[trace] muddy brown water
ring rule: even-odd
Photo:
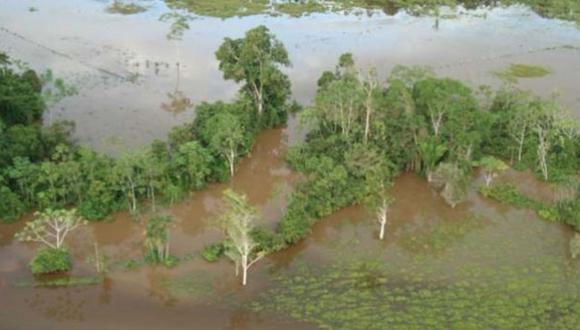
[[[294,98],[307,105],[314,96],[316,80],[323,70],[331,69],[342,52],[352,51],[363,68],[376,67],[384,78],[395,64],[432,65],[439,74],[462,79],[474,87],[481,84],[500,85],[491,72],[517,62],[549,66],[554,73],[541,79],[521,79],[518,85],[545,95],[559,89],[561,101],[579,116],[580,56],[580,31],[570,23],[544,19],[520,7],[477,12],[442,21],[438,30],[433,29],[433,19],[404,15],[388,16],[378,13],[371,17],[334,14],[317,14],[301,18],[257,16],[224,20],[196,17],[180,42],[167,41],[168,24],[157,20],[167,9],[155,0],[151,9],[143,14],[128,16],[106,14],[103,1],[54,0],[49,2],[14,0],[0,1],[0,49],[40,70],[52,68],[56,75],[79,87],[79,94],[52,105],[44,121],[66,119],[75,121],[80,142],[104,152],[115,154],[165,136],[170,128],[194,117],[192,108],[171,111],[169,94],[175,92],[179,64],[179,88],[193,105],[203,101],[234,98],[238,86],[222,79],[213,54],[225,36],[238,37],[257,24],[265,24],[287,45],[293,64],[287,71],[292,81]],[[115,214],[113,222],[94,223],[74,234],[68,242],[75,257],[74,275],[94,275],[94,269],[84,260],[93,254],[93,241],[110,259],[110,270],[101,284],[57,289],[17,287],[15,283],[34,280],[26,267],[37,246],[14,242],[12,236],[24,223],[0,226],[0,329],[280,329],[315,328],[283,314],[252,313],[246,305],[272,284],[275,276],[287,274],[300,264],[327,265],[337,262],[337,251],[354,254],[375,250],[375,257],[404,265],[429,251],[429,246],[413,245],[416,238],[435,226],[453,225],[469,217],[480,217],[482,222],[451,243],[460,247],[477,242],[489,251],[495,240],[513,239],[514,252],[493,251],[480,255],[455,249],[441,250],[442,254],[453,257],[453,264],[446,264],[441,273],[470,259],[482,267],[498,267],[505,264],[526,265],[533,256],[549,255],[571,261],[566,247],[572,232],[563,226],[541,222],[532,212],[515,209],[485,200],[473,191],[467,201],[452,209],[422,179],[412,174],[403,174],[391,189],[395,199],[385,241],[377,241],[378,227],[363,206],[349,207],[321,220],[307,239],[256,264],[250,271],[249,286],[242,289],[233,273],[233,266],[225,260],[209,265],[197,255],[203,246],[222,238],[220,231],[211,226],[211,219],[220,209],[221,192],[229,187],[246,194],[263,214],[262,224],[274,227],[283,213],[287,196],[299,177],[286,167],[282,158],[288,146],[302,137],[296,120],[291,120],[288,127],[262,132],[251,155],[242,160],[231,183],[212,185],[166,211],[177,219],[170,233],[173,254],[190,259],[173,269],[146,267],[125,270],[118,261],[141,258],[142,223],[125,213]],[[552,199],[551,190],[528,173],[510,171],[503,176],[537,198]],[[532,224],[531,240],[509,236],[527,229]],[[172,291],[168,282],[190,283]],[[39,11],[28,11],[32,5]]]

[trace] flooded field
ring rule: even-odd
[[[92,223],[69,240],[76,261],[73,276],[94,276],[94,269],[86,259],[92,255],[95,241],[110,260],[107,276],[96,284],[58,288],[38,288],[27,267],[35,246],[14,241],[13,236],[25,222],[0,226],[0,329],[246,329],[381,328],[385,323],[394,328],[441,328],[442,319],[463,321],[466,326],[478,320],[482,328],[577,328],[580,311],[580,261],[572,259],[567,248],[573,231],[565,226],[540,220],[533,211],[516,209],[487,200],[472,190],[467,201],[453,209],[418,176],[406,173],[397,179],[391,191],[394,199],[385,241],[378,241],[378,225],[361,205],[346,208],[317,223],[310,237],[284,251],[272,254],[252,268],[247,288],[240,285],[229,260],[207,263],[198,254],[204,246],[222,239],[221,231],[211,225],[226,187],[247,194],[250,202],[261,210],[266,225],[274,227],[284,212],[288,195],[299,178],[284,163],[286,149],[304,136],[294,118],[287,127],[262,131],[251,154],[242,161],[231,183],[213,184],[166,211],[178,220],[170,230],[172,250],[183,261],[173,270],[137,264],[142,255],[143,223],[123,212],[109,222]],[[0,0],[0,50],[38,70],[52,69],[56,76],[77,87],[79,93],[52,105],[43,120],[47,123],[62,119],[75,121],[78,141],[100,151],[115,155],[165,137],[171,128],[196,116],[193,107],[203,101],[232,100],[239,87],[223,80],[214,53],[225,37],[239,37],[248,29],[263,23],[287,46],[293,66],[286,70],[291,80],[293,96],[304,105],[312,103],[319,74],[334,67],[339,54],[351,51],[364,68],[376,67],[383,80],[396,64],[432,66],[436,73],[465,81],[475,88],[480,85],[500,86],[502,82],[495,73],[517,63],[547,67],[551,73],[539,78],[518,79],[519,86],[545,96],[558,91],[561,102],[580,118],[580,29],[573,23],[542,18],[522,6],[464,11],[455,18],[442,19],[435,29],[433,17],[415,17],[401,12],[392,17],[376,11],[372,16],[336,13],[318,13],[302,17],[260,15],[222,19],[193,15],[181,40],[168,40],[170,23],[158,19],[169,10],[163,2],[151,1],[146,12],[126,16],[107,12],[105,1],[54,0],[50,1]],[[502,176],[535,198],[551,200],[551,189],[530,173],[509,171]],[[559,322],[553,323],[543,315],[552,315]],[[504,309],[513,298],[518,303]]]
[[[439,74],[467,81],[475,87],[484,84],[498,86],[500,82],[493,72],[507,68],[512,62],[547,66],[553,73],[541,79],[520,79],[520,86],[546,95],[559,90],[562,102],[578,113],[580,102],[577,91],[580,84],[580,34],[574,23],[545,19],[522,7],[475,11],[440,21],[438,29],[434,28],[434,19],[429,17],[415,17],[402,13],[392,16],[377,12],[371,15],[314,14],[300,18],[263,16],[224,19],[194,16],[180,41],[167,40],[171,22],[160,22],[159,17],[168,10],[162,3],[154,2],[151,8],[144,13],[127,16],[107,13],[105,2],[61,0],[46,2],[2,0],[0,15],[0,46],[9,55],[29,63],[32,68],[42,70],[50,68],[60,77],[79,88],[79,94],[66,99],[52,108],[45,121],[67,119],[75,121],[79,140],[102,151],[116,152],[144,144],[156,138],[164,138],[170,128],[194,116],[191,107],[171,109],[171,95],[178,87],[194,106],[202,101],[227,100],[234,98],[237,88],[234,83],[223,81],[214,53],[224,37],[239,37],[250,28],[264,23],[286,46],[293,65],[287,71],[293,85],[293,97],[307,105],[314,97],[316,81],[322,72],[334,67],[336,57],[345,52],[353,52],[359,64],[365,68],[376,67],[383,78],[396,65],[430,65]],[[29,12],[31,5],[38,10]]]

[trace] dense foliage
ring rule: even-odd
[[[275,233],[262,229],[255,235],[266,250],[278,250],[305,237],[316,221],[346,206],[361,203],[379,193],[385,182],[390,182],[399,173],[410,170],[423,175],[451,206],[458,204],[467,196],[472,166],[483,166],[487,186],[491,185],[491,179],[506,168],[505,161],[517,168],[531,168],[544,180],[563,181],[576,175],[580,164],[580,145],[578,121],[569,116],[554,100],[544,100],[508,86],[498,91],[491,102],[481,98],[466,85],[456,80],[435,77],[428,69],[396,67],[386,84],[380,83],[373,72],[364,74],[356,68],[352,55],[343,54],[334,72],[326,72],[321,76],[314,105],[301,114],[301,118],[308,130],[306,141],[289,151],[288,161],[294,169],[305,174],[307,179],[299,185],[290,200],[288,208]],[[499,187],[483,188],[487,195],[493,194],[501,200],[516,202],[520,207],[532,207],[544,218],[563,222],[575,226],[577,205],[574,199],[562,200],[557,206],[545,206],[525,198],[510,189]]]
[[[104,219],[114,211],[123,210],[138,214],[142,200],[149,199],[153,210],[161,203],[172,203],[184,197],[188,191],[201,189],[213,181],[224,181],[234,174],[236,162],[251,150],[257,134],[262,127],[285,123],[290,105],[288,101],[290,84],[287,77],[278,70],[276,63],[289,64],[285,48],[262,26],[248,31],[245,39],[227,39],[218,54],[226,78],[246,81],[238,99],[231,103],[203,103],[197,107],[195,121],[173,128],[166,142],[156,141],[146,148],[128,153],[117,159],[102,155],[73,143],[69,137],[72,130],[67,124],[63,123],[44,129],[38,121],[44,107],[39,80],[31,70],[19,75],[7,62],[0,67],[0,147],[0,196],[3,202],[0,206],[0,219],[6,222],[18,219],[28,209],[55,209],[76,205],[81,216],[89,220]],[[224,50],[233,45],[248,50],[247,61],[233,63]],[[263,55],[261,69],[254,66],[250,59],[255,55],[268,53],[276,56]],[[251,92],[251,86],[258,86],[259,96]],[[241,76],[234,75],[239,69],[247,73]]]

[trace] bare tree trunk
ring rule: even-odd
[[[102,272],[101,263],[101,259],[98,247],[98,245],[95,241],[94,245],[95,251],[95,265],[98,273],[100,273]]]
[[[369,106],[367,106],[367,108],[365,122],[364,140],[364,144],[367,144],[368,140],[369,131],[370,121],[371,112]]]
[[[228,158],[230,167],[230,174],[232,178],[234,176],[235,168],[235,153],[233,149],[231,149],[230,152],[230,154]]]
[[[518,154],[518,162],[521,162],[523,150],[524,140],[525,142],[526,125],[523,126],[519,139]]]
[[[155,213],[156,209],[156,204],[155,191],[153,186],[151,184],[150,186],[150,192],[152,205],[152,209]]]
[[[243,276],[242,283],[244,287],[247,283],[247,279],[248,263],[248,257],[247,255],[243,255],[242,258],[242,264]]]
[[[538,142],[539,140],[538,149],[538,156],[541,170],[545,180],[547,181],[548,179],[548,170],[547,159],[548,144],[546,140],[546,133],[544,129],[542,128],[538,128]]]
[[[388,217],[387,219],[388,211],[388,205],[386,201],[383,201],[383,205],[379,208],[378,213],[378,220],[380,224],[380,232],[379,236],[380,240],[384,240],[385,228],[387,223]]]
[[[380,237],[379,235],[380,240],[383,240],[384,239],[384,235],[386,222],[381,222],[380,233]]]

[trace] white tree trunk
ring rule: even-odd
[[[380,224],[380,232],[379,236],[380,240],[384,239],[386,224],[387,226],[388,217],[387,219],[388,211],[388,205],[386,201],[383,201],[383,205],[379,208],[378,213],[378,221]]]
[[[380,240],[383,240],[384,238],[385,228],[386,222],[381,222],[380,231],[380,237],[379,235]]]
[[[230,151],[229,157],[228,157],[230,168],[230,174],[232,178],[234,176],[235,168],[235,153],[233,149],[233,147]]]
[[[524,141],[525,141],[526,125],[524,125],[522,129],[521,133],[519,137],[518,156],[518,162],[521,162],[523,150]]]
[[[243,255],[242,258],[242,264],[243,276],[242,283],[244,287],[247,283],[247,272],[249,267],[248,262],[248,257],[247,255]]]
[[[370,123],[370,119],[371,113],[370,106],[367,106],[367,108],[365,122],[364,140],[364,144],[367,144],[368,141],[368,137],[370,128],[369,129]]]
[[[546,131],[542,128],[538,128],[538,142],[539,140],[538,149],[538,156],[541,170],[545,180],[547,181],[548,179],[548,171],[547,158],[548,148],[549,148],[546,136]]]

